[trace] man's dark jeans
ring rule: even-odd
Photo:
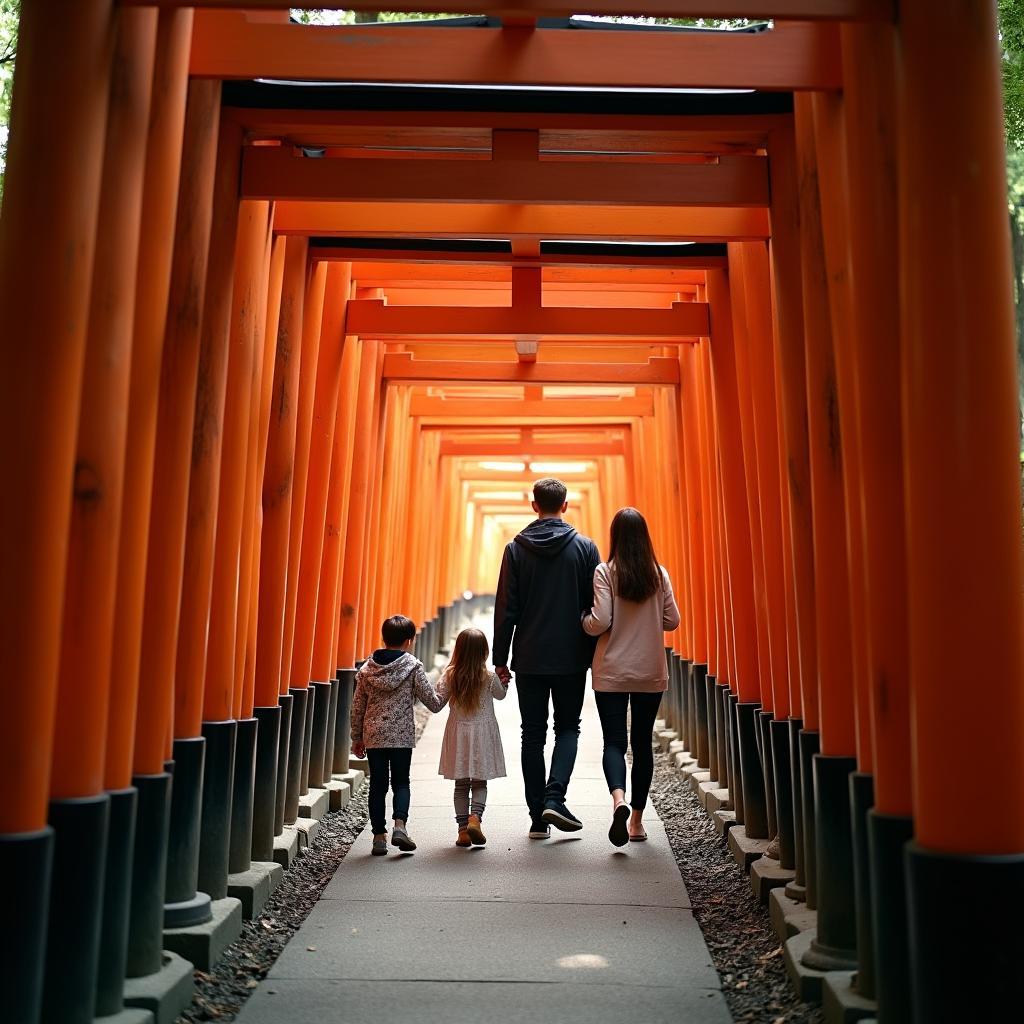
[[[577,754],[581,715],[587,675],[584,671],[566,675],[544,675],[516,674],[516,683],[522,722],[522,750],[521,759],[527,805],[533,821],[540,822],[546,801],[564,801]],[[548,724],[549,702],[553,705],[555,740],[550,772],[545,783],[544,749]]]

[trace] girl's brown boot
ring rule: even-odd
[[[480,817],[476,815],[471,814],[468,819],[467,830],[468,835],[473,845],[480,846],[485,845],[487,840],[482,830]]]
[[[467,848],[473,846],[467,827],[463,826],[460,826],[457,839],[455,845],[461,848]]]

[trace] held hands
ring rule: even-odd
[[[356,758],[361,759],[365,758],[366,748],[362,742],[357,742],[352,744],[352,752]]]
[[[509,686],[511,679],[511,672],[507,666],[495,666],[495,673],[498,677],[500,681],[506,688]]]

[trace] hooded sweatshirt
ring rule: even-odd
[[[506,546],[498,583],[495,606],[493,663],[496,667],[507,665],[510,647],[512,651],[511,670],[525,674],[564,675],[586,672],[592,661],[595,641],[584,633],[580,623],[582,613],[592,606],[594,570],[601,561],[596,544],[559,517],[534,520]]]
[[[357,672],[351,711],[351,737],[353,743],[362,743],[367,748],[411,748],[415,746],[414,704],[417,698],[435,714],[445,706],[446,699],[439,697],[429,682],[422,663],[409,652],[382,649],[375,652]]]

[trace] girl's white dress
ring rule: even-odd
[[[470,779],[485,780],[505,777],[506,771],[499,729],[492,701],[504,699],[508,691],[493,672],[488,683],[484,685],[479,706],[474,712],[466,712],[449,701],[449,712],[442,744],[438,774],[449,780]],[[447,701],[450,695],[447,678],[443,675],[437,685],[437,694]]]

